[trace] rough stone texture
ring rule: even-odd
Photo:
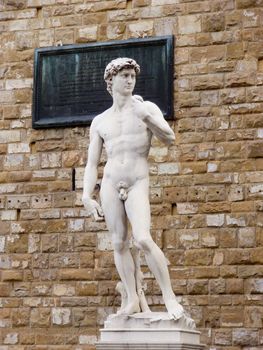
[[[87,215],[81,204],[82,179],[89,136],[89,127],[41,130],[31,130],[31,106],[34,48],[57,45],[172,34],[176,37],[175,52],[174,110],[176,119],[170,122],[177,136],[176,144],[168,149],[155,140],[149,157],[151,178],[152,234],[157,243],[164,251],[168,259],[173,286],[180,300],[195,320],[202,333],[202,340],[210,350],[258,350],[262,348],[263,238],[263,99],[262,0],[112,0],[108,1],[90,0],[0,0],[0,289],[0,350],[94,350],[98,331],[107,315],[115,311],[121,300],[114,290],[118,279],[113,260],[112,247],[104,222],[94,223]],[[148,303],[153,310],[160,310],[160,290],[144,266]],[[75,183],[72,188],[72,168],[76,169]]]

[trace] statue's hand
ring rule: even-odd
[[[142,120],[145,121],[145,119],[149,116],[149,112],[147,108],[145,103],[142,102],[144,102],[141,96],[135,95],[132,98],[133,103],[132,105],[133,111],[136,116],[137,117]]]
[[[104,219],[104,215],[102,209],[98,203],[94,200],[88,197],[83,196],[82,199],[82,201],[86,210],[87,210],[89,216],[91,216],[92,215],[96,222],[97,221],[101,221]]]

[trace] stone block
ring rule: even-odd
[[[56,179],[56,174],[55,170],[37,170],[32,172],[32,176],[33,180],[38,181],[47,181]]]
[[[7,333],[4,338],[3,340],[3,344],[13,345],[18,344],[19,340],[19,334],[17,333]]]
[[[32,285],[32,296],[47,296],[51,294],[51,284],[47,282],[48,283],[42,282],[44,283],[38,282],[33,282]]]
[[[204,315],[203,320],[206,325],[210,328],[220,328],[220,310],[219,306],[207,306],[204,311]],[[212,302],[212,296],[211,298],[211,303],[212,305],[216,305],[217,304],[216,302]]]
[[[24,345],[33,345],[35,342],[35,336],[34,332],[26,331],[21,334],[20,332],[20,343]]]
[[[184,248],[189,249],[198,248],[199,246],[199,233],[197,232],[191,232],[193,231],[188,232],[188,230],[186,230],[182,232],[179,231],[177,235],[178,239],[178,244],[179,248]],[[170,248],[176,247],[176,243],[170,240],[167,243],[171,242],[169,243],[171,244],[167,244],[167,247]]]
[[[92,344],[92,345],[98,341],[97,336],[93,335],[80,335],[79,338],[79,344],[83,345],[84,344]]]
[[[84,231],[84,219],[71,219],[73,220],[69,220],[69,231],[72,232],[80,232]]]
[[[203,294],[208,294],[208,280],[205,280],[199,279],[197,280],[188,280],[187,285],[187,293],[190,294],[198,294],[196,295]]]
[[[232,330],[225,328],[221,329],[216,329],[214,332],[214,341],[215,345],[224,345],[231,346],[232,344]]]
[[[38,38],[39,42],[39,47],[45,47],[54,45],[55,38],[54,37],[54,30],[53,28],[51,29],[43,29],[39,30],[39,34]]]
[[[243,9],[260,6],[262,5],[262,1],[261,0],[257,1],[258,0],[237,0],[237,1],[236,5],[238,9]]]
[[[52,152],[53,153],[43,153],[41,156],[41,168],[57,168],[61,167],[61,154]]]
[[[15,327],[27,327],[29,326],[30,316],[30,309],[28,308],[22,308],[18,309],[15,309],[12,314],[12,326]]]
[[[61,210],[57,209],[51,208],[53,209],[49,209],[39,210],[39,215],[40,219],[59,219],[60,217],[60,211]]]
[[[53,196],[44,194],[42,195],[33,195],[31,198],[31,207],[34,209],[39,209],[50,208],[51,206],[52,197]]]
[[[98,295],[105,296],[111,295],[115,295],[116,281],[102,281],[98,283]]]
[[[63,269],[59,271],[59,278],[62,280],[93,280],[94,276],[94,271],[90,269],[73,269],[75,268],[70,269],[66,268],[68,269]]]
[[[214,253],[214,252],[208,249],[192,249],[185,251],[185,264],[188,265],[196,266],[201,265],[211,265]]]
[[[31,309],[30,318],[30,323],[32,328],[46,328],[50,326],[51,316],[51,312],[49,308],[43,308],[39,307],[37,308],[33,308]]]
[[[191,34],[201,32],[201,16],[199,15],[188,15],[186,16],[180,16],[178,19],[178,30],[179,34]]]
[[[66,232],[67,230],[67,222],[62,220],[61,220],[52,219],[47,222],[46,232],[49,233]]]
[[[202,248],[203,247],[210,247],[210,248],[214,247],[218,247],[219,243],[219,238],[217,233],[209,232],[202,232],[201,235],[200,240]]]
[[[244,312],[245,316],[245,320],[244,323],[247,328],[262,328],[263,312],[263,307],[261,306],[247,306],[249,307],[245,307],[245,311]]]
[[[202,31],[207,32],[211,32],[224,31],[225,27],[225,21],[224,14],[222,11],[221,13],[211,14],[207,14],[203,15],[202,20]]]
[[[3,164],[4,170],[10,171],[11,170],[23,170],[24,164],[24,156],[21,154],[12,154],[4,157],[4,161]]]
[[[28,235],[26,234],[14,234],[13,232],[13,234],[6,237],[5,251],[8,253],[26,253],[28,250]]]
[[[128,33],[130,37],[137,38],[141,38],[154,35],[153,34],[153,21],[140,21],[140,22],[128,24]]]
[[[210,279],[209,284],[209,290],[210,294],[224,294],[226,290],[226,281],[222,278],[218,278],[220,279]]]
[[[53,325],[66,326],[72,325],[71,324],[71,310],[67,308],[52,308],[52,321]]]
[[[163,163],[158,165],[158,174],[161,175],[171,175],[178,174],[179,172],[179,165],[176,163]]]
[[[257,294],[263,293],[263,279],[261,278],[255,278],[253,279],[249,279],[245,280],[244,288],[246,293]]]
[[[73,203],[75,196],[75,194],[73,193],[55,193],[53,196],[53,206],[56,208],[60,208],[58,207],[64,208],[69,207],[73,207]]]
[[[3,253],[5,250],[5,236],[0,236],[0,253]]]
[[[243,186],[237,185],[231,185],[229,189],[228,197],[229,201],[240,201],[244,199],[244,190]]]
[[[226,222],[227,226],[234,227],[243,227],[247,225],[247,220],[246,216],[244,216],[236,214],[237,215],[226,215]]]
[[[220,227],[224,225],[225,219],[225,215],[223,214],[210,214],[212,215],[207,215],[207,218],[206,223],[207,221],[207,226],[214,227]]]
[[[12,281],[22,281],[23,279],[23,271],[15,270],[5,270],[3,271],[2,272],[2,280],[3,282]]]
[[[15,94],[14,91],[4,91],[6,90],[2,91],[1,90],[0,103],[5,104],[15,104],[16,100]],[[2,136],[3,137],[1,134],[2,134],[2,130],[0,134],[0,138],[0,140]],[[20,141],[19,139],[18,141]]]
[[[9,297],[10,293],[10,283],[8,283],[0,282],[0,297]]]
[[[75,253],[64,253],[63,256],[61,254],[57,253],[58,254],[51,254],[50,256],[50,260],[49,264],[50,268],[56,268],[60,267],[61,268],[68,267],[68,268],[72,267],[77,268],[79,265],[79,254]]]
[[[96,308],[74,308],[73,311],[73,323],[75,327],[94,327],[94,324],[96,324],[97,315],[97,311]]]
[[[188,201],[191,202],[205,202],[207,193],[208,190],[206,186],[193,186],[195,187],[190,187],[188,193]]]
[[[27,79],[7,79],[6,82],[6,90],[21,89],[28,88],[32,88],[32,86],[33,80],[29,78],[25,78]],[[22,34],[25,35],[25,33]]]
[[[108,21],[109,23],[116,22],[132,20],[136,20],[139,18],[140,12],[138,8],[136,8],[132,9],[120,10],[110,11],[108,14]]]
[[[222,307],[221,326],[224,327],[242,327],[244,322],[243,309],[243,307],[241,306],[230,306],[228,307]]]
[[[42,252],[54,252],[58,251],[58,235],[56,234],[44,234],[46,235],[42,235],[41,245],[42,249]]]
[[[12,154],[13,153],[29,153],[30,151],[30,147],[28,143],[11,143],[9,144],[8,145],[8,153]]]
[[[164,195],[164,200],[172,203],[185,202],[187,201],[188,189],[183,187],[166,187],[165,189],[164,187],[164,192],[163,197]]]
[[[89,282],[83,281],[85,282],[77,282],[76,287],[76,295],[83,296],[96,296],[98,293],[98,282]]]
[[[75,294],[75,287],[70,284],[55,284],[53,288],[53,294],[56,296],[74,296]]]
[[[167,17],[165,18],[155,19],[154,24],[154,32],[156,36],[169,35],[175,32],[175,30],[177,22],[177,18],[175,17]]]
[[[263,248],[261,247],[256,247],[258,248],[251,249],[251,261],[255,264],[261,264],[259,265],[263,264]]]
[[[226,199],[226,191],[225,186],[209,186],[207,189],[207,196],[206,198],[208,202],[223,201]]]
[[[1,212],[0,213],[2,222],[3,221],[16,221],[17,219],[17,210],[5,210]]]
[[[238,103],[242,103],[246,101],[246,92],[245,88],[240,87],[238,88],[234,88],[224,89],[220,91],[220,104],[227,104]]]
[[[226,280],[226,293],[229,294],[242,294],[244,290],[244,284],[243,279],[233,278],[229,278],[227,279]]]
[[[233,343],[234,345],[245,346],[254,346],[258,345],[258,331],[253,329],[238,328],[233,330]]]
[[[255,142],[248,144],[248,158],[260,158],[262,156],[263,146],[263,142],[261,141],[257,141],[259,142]]]
[[[194,214],[198,212],[198,203],[177,203],[177,210],[178,214]]]
[[[238,243],[239,247],[247,248],[254,247],[255,245],[255,239],[256,237],[255,232],[255,228],[251,227],[245,227],[247,228],[243,228],[239,229],[238,234]]]
[[[133,7],[140,7],[150,5],[151,1],[149,0],[133,0]],[[168,1],[170,0],[166,0]]]
[[[200,212],[205,213],[216,213],[225,212],[229,212],[231,211],[231,207],[230,203],[226,202],[213,202],[209,203],[206,203],[200,204]],[[216,219],[220,220],[219,218]],[[210,218],[211,220],[211,217]]]
[[[251,255],[249,250],[244,249],[240,248],[241,249],[229,249],[225,251],[225,260],[226,264],[233,265],[247,264],[250,263],[251,259]]]
[[[96,41],[97,39],[98,26],[96,25],[90,25],[92,26],[88,26],[81,28],[77,29],[76,34],[75,32],[76,40],[79,43]]]

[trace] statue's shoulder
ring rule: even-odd
[[[145,101],[142,96],[138,95],[134,95],[133,97],[137,100],[143,103],[147,108],[152,109],[159,109],[157,105],[154,103],[150,101]]]
[[[161,112],[159,107],[154,103],[150,101],[144,101],[144,103],[146,107],[149,111],[153,113],[157,113]]]
[[[98,128],[101,123],[102,122],[103,122],[110,112],[109,113],[110,109],[108,109],[106,110],[100,114],[95,117],[94,118],[91,124],[91,127],[94,128]]]

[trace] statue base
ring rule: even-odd
[[[105,322],[104,329],[99,330],[101,335],[100,340],[96,345],[97,350],[168,350],[203,350],[205,346],[200,344],[200,332],[194,329],[193,321],[186,316],[178,320],[169,319],[168,313],[164,312],[146,312],[144,313],[139,313],[127,316],[121,315],[110,315]],[[192,322],[189,327],[189,320],[191,320]]]

